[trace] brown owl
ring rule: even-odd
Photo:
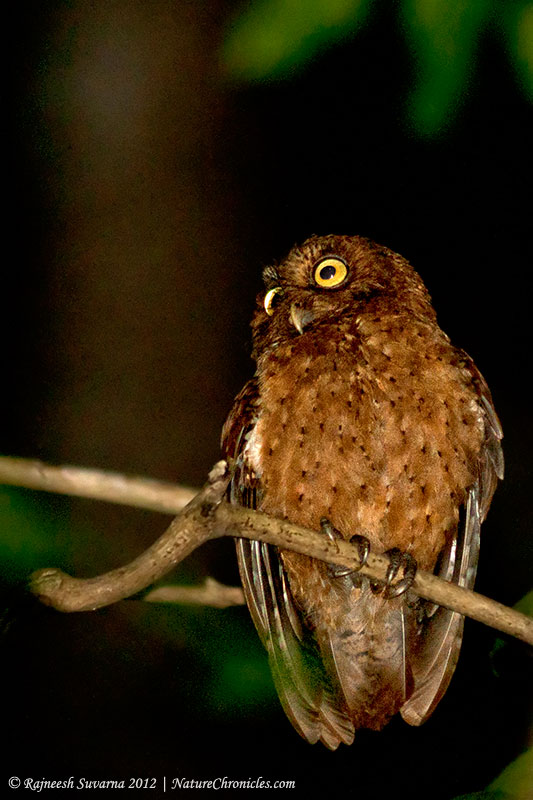
[[[368,542],[379,553],[399,549],[423,568],[466,587],[472,587],[476,572],[480,526],[487,512],[498,477],[502,478],[501,430],[486,383],[469,357],[452,345],[437,323],[427,290],[409,262],[393,252],[359,236],[312,237],[277,266],[264,269],[265,291],[260,294],[252,325],[256,373],[239,394],[222,432],[223,449],[232,467],[230,500],[310,528]],[[403,593],[377,589],[368,579],[299,554],[245,539],[236,541],[239,565],[248,606],[266,649],[281,704],[297,731],[311,743],[321,740],[329,749],[352,742],[356,728],[381,729],[397,711],[411,726],[427,720],[446,691],[457,661],[463,629],[463,616]]]

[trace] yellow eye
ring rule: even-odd
[[[264,300],[264,306],[266,313],[270,316],[274,315],[276,300],[276,295],[277,295],[283,292],[282,288],[278,286],[271,289],[266,293]]]
[[[324,288],[332,288],[337,286],[343,282],[347,275],[348,271],[346,263],[341,259],[337,257],[326,257],[318,262],[315,266],[314,271],[314,279],[317,285]]]

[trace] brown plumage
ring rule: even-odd
[[[420,566],[471,588],[475,575],[480,525],[488,509],[498,477],[502,477],[501,431],[486,384],[467,354],[453,347],[438,325],[426,288],[406,259],[359,236],[312,237],[279,264],[264,271],[266,291],[260,294],[252,326],[257,374],[241,391],[223,429],[223,449],[233,465],[231,500],[317,530],[324,516],[348,539],[355,534],[366,536],[377,553],[396,546],[414,556]],[[419,725],[430,715],[447,688],[457,660],[462,634],[463,617],[406,595],[394,598],[372,593],[367,580],[337,575],[323,562],[256,542],[237,540],[237,553],[248,606],[266,649],[281,702],[296,729],[311,742],[322,741],[333,750],[340,742],[351,743],[356,728],[380,729],[398,711],[409,724]]]

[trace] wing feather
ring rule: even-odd
[[[447,689],[456,666],[461,645],[464,623],[464,615],[439,607],[423,625],[410,658],[415,687],[413,694],[401,709],[401,714],[405,721],[412,725],[420,725],[430,716]],[[475,580],[479,543],[480,523],[478,489],[472,488],[468,495],[463,532],[449,546],[443,558],[440,575],[466,588],[472,588]]]
[[[473,588],[476,574],[480,539],[480,528],[488,510],[498,479],[503,478],[504,463],[501,446],[502,430],[494,408],[489,390],[483,378],[471,360],[463,354],[464,363],[478,395],[479,403],[484,422],[484,441],[478,460],[478,479],[468,492],[465,504],[456,535],[448,544],[442,556],[438,573],[442,577],[468,589]],[[414,692],[401,709],[402,718],[412,725],[420,725],[429,717],[446,691],[458,660],[464,625],[464,616],[441,607],[427,606],[426,617],[413,646],[410,659],[415,685]]]
[[[298,732],[312,744],[320,740],[331,749],[335,749],[340,742],[351,743],[354,735],[353,725],[342,709],[342,698],[339,690],[327,675],[312,633],[304,623],[300,612],[294,603],[286,575],[276,548],[261,542],[237,538],[236,548],[243,589],[252,618],[267,652],[275,685],[285,712]],[[257,421],[257,388],[254,381],[250,381],[237,398],[223,431],[222,444],[226,456],[232,465],[232,478],[229,490],[229,498],[231,502],[252,507],[257,507],[261,494],[260,478],[249,462],[246,452],[246,445]]]

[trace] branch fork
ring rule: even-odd
[[[165,532],[146,550],[129,564],[92,578],[84,579],[75,578],[58,569],[48,568],[39,570],[30,576],[29,589],[44,603],[64,612],[94,610],[142,592],[170,571],[196,548],[207,541],[227,536],[254,539],[297,552],[352,570],[357,570],[375,580],[384,580],[389,564],[388,557],[371,552],[362,566],[357,546],[343,540],[332,541],[327,536],[253,510],[231,505],[223,499],[229,482],[229,474],[226,462],[218,462],[211,471],[207,482],[199,492],[167,483],[72,467],[54,467],[30,460],[0,457],[0,482],[37,489],[93,498],[177,514]],[[419,596],[484,623],[533,645],[533,619],[484,596],[443,580],[430,573],[418,570],[411,588]],[[242,590],[208,582],[204,587],[160,587],[148,593],[144,599],[154,602],[202,602],[221,607],[242,602]]]

